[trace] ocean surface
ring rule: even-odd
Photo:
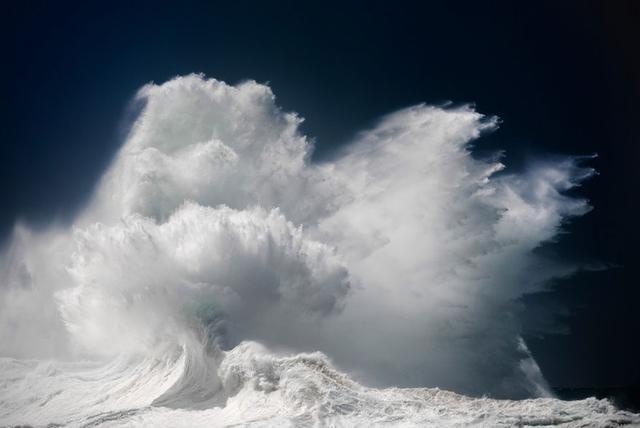
[[[396,388],[376,389],[364,387],[333,368],[330,362],[320,353],[292,355],[287,357],[275,356],[256,343],[245,342],[231,350],[214,356],[196,353],[186,348],[169,349],[153,358],[117,359],[107,364],[92,362],[55,363],[48,361],[0,359],[0,426],[124,427],[129,426],[204,427],[222,427],[241,426],[254,427],[361,426],[452,427],[456,426],[517,427],[533,426],[594,427],[640,426],[640,415],[619,409],[606,399],[590,398],[568,401],[551,398],[520,400],[496,400],[488,398],[473,398],[434,388]]]
[[[640,413],[640,386],[629,386],[625,387],[619,387],[567,388],[553,388],[554,394],[559,398],[566,400],[579,400],[591,397],[602,399],[606,399],[613,403],[616,407],[633,412]]]

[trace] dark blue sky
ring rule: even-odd
[[[479,149],[506,148],[508,162],[516,166],[530,155],[539,153],[600,154],[591,164],[602,174],[578,191],[591,199],[596,210],[568,227],[572,234],[563,238],[556,249],[579,260],[597,261],[615,266],[604,271],[583,273],[556,284],[549,293],[527,299],[525,308],[531,319],[543,308],[560,303],[568,308],[569,335],[535,335],[533,330],[527,339],[546,376],[554,386],[603,386],[640,384],[639,306],[638,229],[640,166],[640,2],[614,1],[482,2],[317,2],[309,6],[306,2],[236,2],[232,4],[212,2],[20,2],[4,7],[2,15],[2,111],[0,177],[0,235],[5,237],[18,217],[39,225],[70,218],[85,200],[120,143],[126,128],[128,103],[137,88],[150,81],[162,82],[173,76],[196,71],[232,83],[248,78],[270,83],[282,107],[305,116],[304,131],[317,139],[317,158],[322,158],[381,115],[417,102],[474,102],[480,112],[498,115],[504,120],[500,130],[479,143]]]

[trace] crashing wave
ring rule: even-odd
[[[141,88],[137,99],[144,105],[124,143],[86,205],[70,225],[55,225],[37,232],[19,223],[0,257],[0,356],[7,357],[0,368],[0,424],[127,425],[327,425],[567,424],[635,422],[635,417],[597,399],[567,403],[552,399],[499,401],[416,387],[437,386],[470,395],[509,398],[550,396],[548,385],[521,337],[518,298],[542,289],[550,280],[571,274],[579,267],[546,258],[535,249],[554,241],[566,220],[590,211],[587,201],[566,193],[594,173],[573,157],[537,160],[518,173],[506,171],[499,154],[485,158],[472,156],[471,142],[497,127],[497,119],[483,116],[468,106],[450,108],[419,105],[388,115],[327,162],[310,162],[312,145],[298,129],[302,119],[279,108],[269,87],[251,81],[232,86],[196,74]],[[294,355],[280,358],[255,342],[275,351]],[[336,371],[323,355],[327,356],[348,375]]]
[[[185,346],[168,350],[154,358],[124,361],[120,359],[106,365],[88,362],[74,363],[58,363],[1,359],[0,420],[7,425],[59,426],[84,427],[99,426],[187,426],[194,427],[251,426],[484,426],[501,427],[524,426],[617,426],[640,424],[640,416],[617,409],[606,400],[589,399],[570,402],[547,398],[512,401],[468,397],[435,388],[398,388],[376,389],[364,387],[335,369],[322,353],[276,356],[255,342],[245,342],[212,358]]]

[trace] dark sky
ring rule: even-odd
[[[322,158],[381,115],[418,102],[474,102],[480,112],[501,116],[501,130],[479,142],[479,149],[504,148],[513,166],[539,153],[574,154],[600,154],[591,163],[601,174],[578,191],[591,199],[596,210],[571,225],[554,250],[578,260],[609,265],[608,270],[585,272],[554,284],[548,293],[525,299],[528,318],[549,307],[564,305],[569,335],[537,334],[532,323],[526,338],[544,373],[553,386],[618,386],[640,384],[640,277],[636,247],[640,244],[638,222],[640,171],[640,1],[580,1],[492,2],[317,2],[311,6],[303,2],[201,2],[41,2],[25,1],[3,6],[0,25],[2,48],[2,125],[0,129],[0,236],[6,236],[17,217],[38,225],[70,218],[87,197],[122,140],[127,121],[127,106],[136,89],[148,81],[162,82],[178,74],[198,72],[233,83],[249,78],[270,83],[281,106],[305,116],[304,131],[317,139],[317,158]]]

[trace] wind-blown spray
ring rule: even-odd
[[[376,390],[364,388],[333,369],[333,363],[366,384],[381,386],[439,386],[460,392],[517,398],[549,394],[543,377],[520,336],[517,298],[542,288],[550,279],[571,273],[576,268],[537,256],[535,249],[555,238],[566,219],[588,212],[587,201],[564,194],[594,172],[571,158],[532,163],[522,174],[505,173],[499,158],[478,159],[471,155],[470,142],[496,128],[497,121],[467,107],[444,108],[419,105],[389,115],[326,163],[311,163],[311,143],[299,132],[300,117],[280,110],[269,87],[249,81],[234,87],[196,74],[141,88],[137,98],[145,104],[127,139],[74,224],[37,233],[18,225],[2,256],[0,299],[0,354],[9,357],[64,358],[71,362],[47,365],[5,358],[0,369],[4,390],[16,393],[0,400],[0,418],[12,423],[93,423],[189,417],[191,426],[223,419],[240,423],[260,417],[271,423],[305,423],[319,417],[344,423],[367,420],[427,423],[463,421],[475,400],[423,390]],[[548,401],[573,417],[607,418],[615,409],[595,400],[571,406]],[[432,412],[440,400],[458,409],[447,419]],[[495,418],[511,422],[521,409],[516,407]],[[274,353],[324,352],[332,361],[319,353],[276,358]],[[378,413],[381,400],[390,402],[387,414]],[[170,408],[192,409],[190,414],[171,413]],[[102,397],[86,398],[89,389]],[[524,418],[547,417],[525,412]],[[88,358],[98,362],[72,362]]]

